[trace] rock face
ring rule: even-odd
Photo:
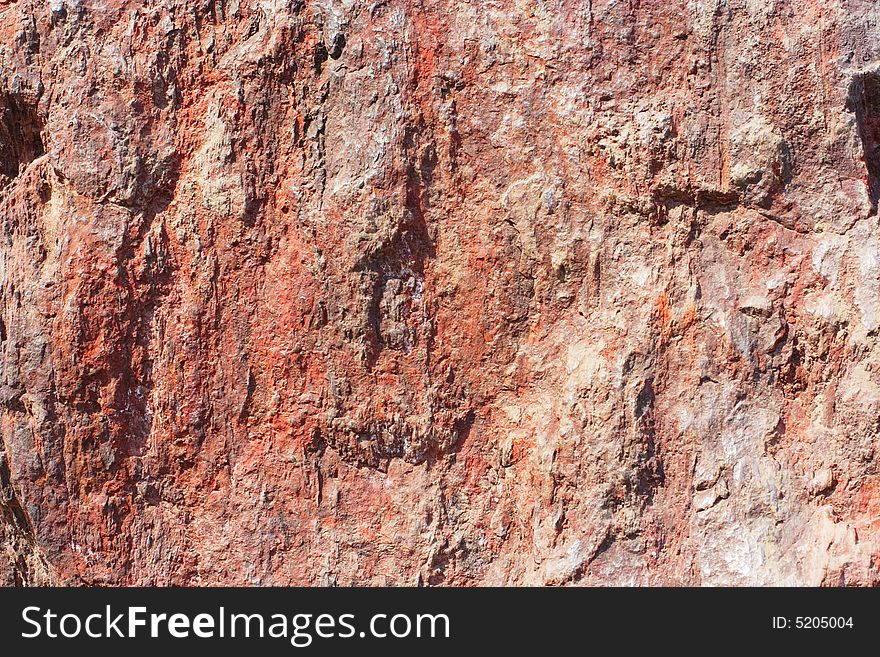
[[[872,0],[555,0],[549,1],[163,0],[0,0],[0,584],[195,585],[751,584],[880,584],[880,219],[880,10]]]

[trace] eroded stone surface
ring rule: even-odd
[[[877,584],[880,505],[877,441],[880,406],[880,230],[877,217],[880,126],[880,14],[871,0],[788,2],[644,1],[365,3],[354,0],[163,2],[0,0],[0,272],[0,584]]]

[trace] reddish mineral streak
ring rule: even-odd
[[[733,0],[370,1],[332,0],[0,1],[0,432],[0,583],[85,585],[312,584],[744,584],[867,585],[880,583],[880,478],[877,453],[880,410],[880,11],[872,0],[757,1]]]

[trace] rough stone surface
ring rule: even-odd
[[[196,1],[0,0],[0,584],[651,584],[880,584],[880,221],[880,8],[870,0],[470,0],[206,0]]]

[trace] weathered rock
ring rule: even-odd
[[[878,466],[880,279],[880,13],[872,0],[805,2],[690,1],[502,3],[324,0],[133,3],[122,0],[0,0],[0,433],[0,584],[880,584],[880,476]]]

